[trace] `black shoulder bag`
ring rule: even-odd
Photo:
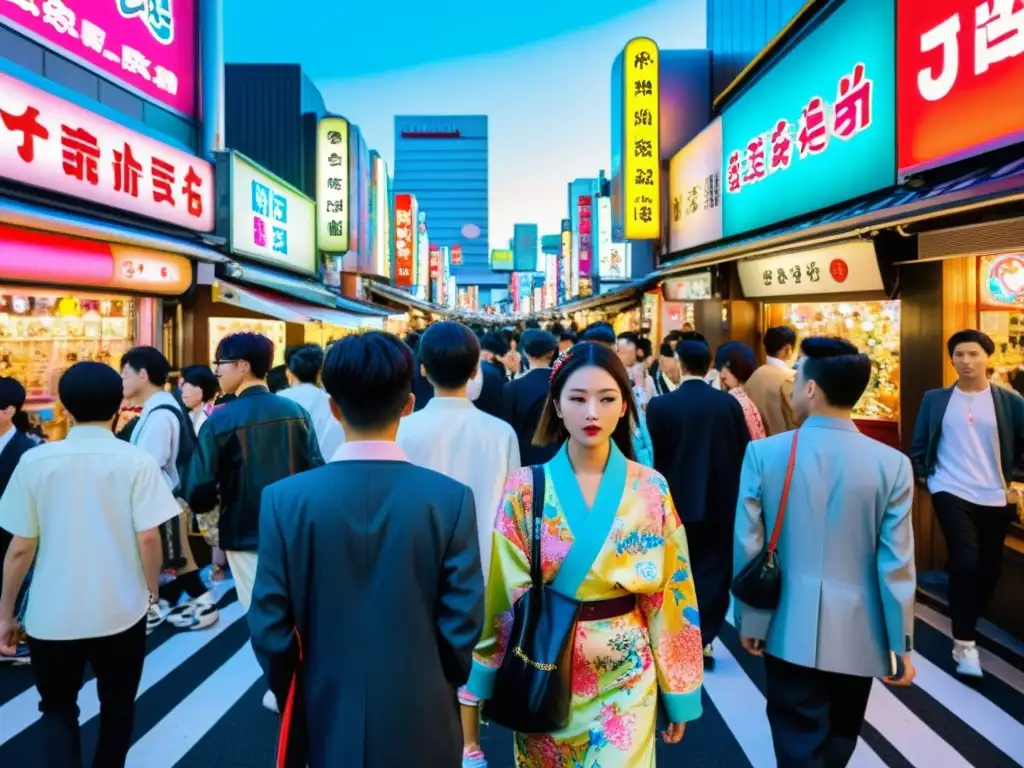
[[[786,511],[789,493],[795,462],[799,431],[797,429],[793,436],[784,484],[779,507],[770,540],[764,552],[745,566],[734,578],[731,592],[738,600],[752,608],[770,610],[777,608],[781,595],[782,573],[777,552],[778,541]]]
[[[517,732],[529,734],[550,733],[568,726],[571,714],[571,689],[573,644],[581,603],[545,587],[541,564],[541,538],[545,483],[543,466],[532,466],[533,484],[531,561],[532,588],[518,599],[513,608],[513,623],[504,657],[497,672],[492,697],[483,704],[482,714],[484,718]]]

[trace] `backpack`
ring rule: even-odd
[[[187,416],[180,407],[164,404],[156,407],[152,411],[167,410],[174,413],[179,423],[179,445],[175,464],[179,478],[179,484],[172,492],[176,498],[184,499],[184,491],[187,486],[187,475],[198,441],[194,430]]]

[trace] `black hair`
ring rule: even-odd
[[[481,347],[480,342],[470,328],[455,321],[445,321],[432,324],[423,335],[420,341],[418,353],[419,359],[426,371],[428,379],[438,388],[452,390],[465,386],[472,377],[479,363]]]
[[[866,354],[862,353],[851,343],[843,339],[830,337],[810,337],[803,340],[800,349],[803,357],[800,369],[803,380],[813,380],[824,394],[830,405],[843,408],[853,408],[866,390],[872,371],[872,363]]]
[[[640,343],[640,338],[638,334],[632,331],[626,331],[619,334],[617,338],[620,341],[625,341],[632,344],[636,347],[639,347]]]
[[[741,384],[746,383],[756,368],[754,353],[749,347],[741,342],[730,342],[721,346],[716,350],[714,366],[719,371],[727,369]]]
[[[692,341],[702,343],[706,346],[710,346],[707,341],[706,337],[702,333],[690,330],[692,331],[678,331],[677,342]]]
[[[92,361],[82,361],[74,364],[66,370],[59,380],[58,389],[59,398],[63,406],[77,423],[110,422],[119,412],[123,399],[123,383],[117,371],[103,363]]]
[[[151,346],[139,346],[130,349],[123,355],[120,361],[120,368],[129,367],[137,373],[146,372],[150,383],[155,386],[162,387],[166,386],[171,367],[169,361],[159,350]]]
[[[315,384],[322,368],[324,357],[324,350],[318,344],[305,344],[292,349],[290,355],[286,355],[286,364],[288,369],[301,383],[311,383]]]
[[[947,340],[947,347],[948,355],[952,358],[957,345],[965,343],[978,343],[989,357],[995,353],[995,345],[992,339],[986,334],[980,331],[973,329],[965,329],[955,333]]]
[[[357,430],[379,428],[398,421],[408,401],[412,387],[415,364],[413,353],[406,344],[388,332],[372,331],[363,334],[347,336],[332,346],[327,355],[322,374],[324,387],[339,408],[346,422]]]
[[[679,330],[670,330],[663,341],[667,342],[674,341],[679,341],[682,336],[683,332]]]
[[[193,365],[183,369],[181,373],[181,377],[184,382],[201,389],[203,402],[208,402],[214,398],[219,390],[219,381],[214,373],[207,366],[197,365]]]
[[[782,325],[769,328],[765,331],[763,341],[766,353],[770,356],[777,357],[778,353],[787,345],[793,348],[796,347],[798,337],[796,330],[789,326]]]
[[[410,332],[406,334],[404,341],[406,344],[413,352],[417,351],[419,342],[421,337],[419,333],[415,332]]]
[[[695,340],[682,340],[676,345],[676,354],[688,375],[702,377],[707,375],[711,362],[711,355],[710,350],[706,344]]]
[[[577,343],[578,337],[572,330],[563,328],[556,334],[558,339],[561,341],[569,341],[573,343],[573,344]]]
[[[535,319],[529,319],[524,322],[524,329],[540,329],[541,327],[540,322]]]
[[[647,359],[652,355],[653,349],[650,339],[644,337],[640,337],[637,342],[637,347],[640,359]]]
[[[290,387],[286,371],[288,367],[284,364],[280,364],[270,369],[266,376],[266,381],[269,392],[277,393]]]
[[[20,412],[26,400],[26,391],[24,387],[17,379],[10,377],[0,377],[0,409],[5,409],[9,407],[13,407],[16,413]]]
[[[270,339],[263,335],[251,332],[241,332],[226,336],[217,345],[216,356],[219,361],[244,361],[249,364],[252,375],[258,379],[265,379],[271,367],[274,356],[274,344]]]
[[[549,385],[549,392],[532,441],[534,445],[543,446],[564,442],[568,437],[568,433],[555,408],[566,382],[575,371],[588,366],[595,366],[608,372],[615,380],[627,409],[624,417],[620,419],[613,432],[612,437],[621,452],[630,460],[634,458],[632,435],[633,425],[640,423],[631,383],[625,368],[615,352],[599,343],[581,342],[570,349],[560,365],[552,374]]]
[[[669,341],[666,340],[661,343],[659,350],[659,355],[663,357],[674,357],[675,353]]]
[[[500,357],[505,355],[509,352],[509,347],[507,342],[502,334],[494,331],[487,331],[480,340],[481,349],[489,352]]]
[[[585,329],[581,337],[582,342],[590,342],[614,346],[616,342],[616,338],[614,330],[611,325],[603,322],[592,324],[592,325]]]

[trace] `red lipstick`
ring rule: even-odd
[[[584,427],[583,431],[589,436],[593,437],[600,433],[601,430],[599,426],[592,425]]]

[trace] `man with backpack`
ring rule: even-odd
[[[196,437],[191,424],[176,398],[165,389],[171,365],[160,351],[152,347],[141,346],[130,349],[121,359],[121,375],[126,399],[142,404],[143,409],[129,435],[129,441],[154,457],[169,488],[182,506],[182,514],[161,527],[165,569],[174,569],[176,576],[175,580],[161,589],[161,599],[151,605],[147,619],[147,631],[150,632],[165,621],[180,629],[203,629],[215,623],[219,617],[215,596],[203,583],[189,544],[187,513],[183,500],[186,475],[196,446]],[[179,605],[182,593],[186,593],[190,598]]]

